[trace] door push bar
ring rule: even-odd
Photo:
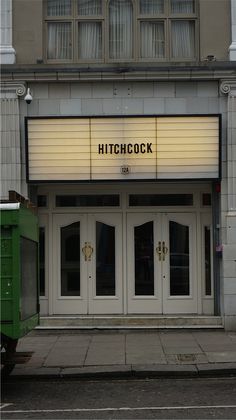
[[[91,261],[91,257],[93,253],[93,248],[89,242],[85,242],[85,244],[83,248],[82,249],[82,253],[83,251],[85,261]]]
[[[157,251],[159,261],[165,261],[165,257],[168,252],[168,248],[165,245],[165,241],[159,241],[158,243],[158,247],[156,249],[156,253]]]

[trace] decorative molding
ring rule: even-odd
[[[24,82],[10,83],[12,82],[3,82],[1,83],[0,84],[0,91],[3,93],[13,93],[17,95],[18,96],[23,96],[26,92],[26,86]]]
[[[236,80],[225,80],[224,82],[223,80],[220,86],[220,91],[224,94],[231,94],[232,90],[233,92],[234,90],[236,95]],[[235,96],[234,94],[233,96]]]

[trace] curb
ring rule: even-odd
[[[44,367],[36,368],[27,367],[21,368],[15,368],[7,378],[7,380],[25,379],[77,379],[126,379],[159,378],[194,378],[211,377],[236,376],[236,363],[211,363],[213,364],[179,365],[124,365],[102,366],[74,367],[52,367],[48,368]]]

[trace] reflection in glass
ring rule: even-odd
[[[211,233],[210,228],[209,226],[205,226],[204,232],[205,246],[205,250],[204,248],[205,254],[205,294],[207,295],[211,295]]]
[[[39,230],[39,270],[40,290],[40,296],[45,296],[45,229],[44,227],[40,227]]]
[[[80,222],[77,222],[70,225],[61,228],[61,296],[80,296]]]
[[[140,226],[134,228],[135,254],[135,295],[154,295],[154,266],[153,243],[153,222],[148,222]]]
[[[189,250],[189,227],[172,221],[170,221],[169,228],[170,257],[170,295],[177,296],[186,295],[190,295],[190,283]]]
[[[113,296],[116,294],[115,283],[115,226],[110,226],[101,222],[96,222],[96,296]]]

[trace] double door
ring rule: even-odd
[[[124,215],[119,213],[75,214],[57,214],[53,216],[53,236],[54,240],[53,255],[53,313],[58,314],[152,314],[197,313],[197,297],[198,289],[196,271],[196,224],[195,215],[191,213],[128,213]]]
[[[158,314],[197,313],[197,287],[196,264],[196,222],[194,214],[165,213],[153,214],[150,213],[146,214],[127,214],[127,248],[129,253],[129,257],[127,261],[128,267],[128,307],[130,313],[149,313]]]
[[[57,214],[53,216],[53,237],[55,242],[52,268],[53,272],[53,312],[56,314],[92,314],[121,313],[123,308],[122,303],[122,214],[111,214],[101,213],[99,214]]]

